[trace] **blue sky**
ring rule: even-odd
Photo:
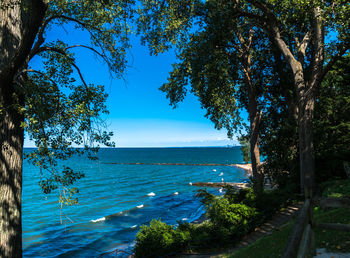
[[[101,84],[105,85],[106,91],[109,95],[107,105],[110,113],[106,118],[109,131],[113,131],[116,147],[171,147],[194,146],[215,146],[238,145],[237,140],[228,140],[225,130],[216,130],[212,122],[204,117],[205,110],[201,109],[200,104],[195,96],[188,94],[184,102],[179,104],[178,108],[174,109],[169,106],[169,101],[158,88],[165,82],[171,69],[171,64],[176,61],[174,53],[170,52],[157,56],[150,56],[147,47],[141,46],[139,38],[132,38],[132,47],[129,54],[129,65],[124,76],[124,80],[111,80],[106,65],[87,50],[75,48],[77,63],[88,83]],[[72,45],[85,42],[89,39],[84,32],[74,31],[67,25],[63,28],[55,28],[46,35],[48,39],[60,38]],[[32,60],[31,67],[40,67],[40,59]],[[31,147],[35,145],[26,137],[25,142],[25,147]]]

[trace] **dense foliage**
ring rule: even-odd
[[[274,213],[291,200],[292,194],[286,191],[278,191],[266,192],[262,195],[257,196],[252,189],[243,189],[238,191],[231,187],[227,187],[224,196],[220,197],[211,194],[204,190],[200,190],[197,195],[206,207],[207,211],[207,220],[200,224],[195,224],[179,222],[178,227],[168,225],[160,220],[152,220],[149,226],[142,226],[136,237],[135,253],[137,257],[155,257],[179,253],[187,251],[220,247],[237,243],[243,236],[252,231],[256,227],[262,224],[266,219],[271,217]]]
[[[65,160],[76,154],[80,155],[85,154],[90,158],[97,158],[95,153],[100,145],[115,146],[110,140],[113,132],[106,132],[104,128],[103,115],[109,113],[105,104],[107,96],[102,85],[96,85],[86,82],[83,76],[84,72],[79,69],[74,53],[75,50],[83,48],[89,50],[108,66],[112,77],[120,77],[126,66],[125,52],[129,46],[128,37],[129,30],[127,19],[130,18],[132,2],[116,1],[101,2],[97,1],[70,1],[54,0],[48,4],[43,23],[40,28],[29,59],[38,54],[43,65],[41,69],[31,66],[31,61],[28,62],[28,69],[22,71],[27,74],[27,78],[22,84],[19,80],[26,99],[25,104],[22,108],[25,119],[23,125],[30,139],[34,141],[38,149],[26,155],[30,162],[40,167],[41,175],[40,185],[44,192],[48,193],[57,188],[60,188],[60,202],[66,204],[76,203],[77,199],[70,196],[78,190],[68,188],[73,182],[84,176],[82,172],[74,170],[68,167],[61,168],[57,166],[57,160]],[[62,39],[51,41],[46,40],[46,34],[48,30],[58,24],[63,25],[70,24],[74,29],[83,31],[90,36],[90,41],[82,42],[78,45],[70,45]],[[77,150],[76,146],[83,147]]]
[[[157,257],[161,256],[168,255],[176,250],[181,250],[185,248],[188,243],[190,237],[189,232],[178,230],[174,230],[173,226],[168,225],[160,220],[155,220],[155,219],[151,221],[149,226],[142,225],[140,230],[137,234],[137,241],[135,247],[135,251],[136,257]]]
[[[321,86],[315,105],[315,114],[313,126],[316,166],[316,179],[318,183],[337,178],[345,178],[346,174],[343,165],[344,160],[349,162],[350,130],[350,105],[349,101],[350,91],[349,83],[350,69],[350,59],[348,54],[344,59],[338,62],[333,69],[329,72]],[[273,178],[274,182],[281,188],[293,188],[298,192],[299,180],[298,150],[297,131],[297,121],[293,114],[294,103],[282,97],[284,88],[275,87],[275,91],[269,92],[269,97],[275,99],[274,104],[270,106],[265,114],[266,119],[263,119],[261,143],[262,151],[266,158],[266,162],[264,166],[265,173]]]
[[[84,173],[65,166],[59,166],[58,160],[67,160],[73,155],[85,155],[89,158],[96,158],[95,153],[99,146],[115,146],[111,141],[112,133],[106,131],[104,120],[108,111],[105,104],[107,96],[102,85],[97,82],[89,82],[84,78],[85,71],[81,70],[74,54],[81,49],[89,51],[108,66],[111,77],[120,77],[126,67],[126,51],[130,47],[128,38],[130,32],[129,21],[132,17],[134,1],[121,1],[117,0],[99,1],[90,0],[82,1],[60,0],[0,0],[0,128],[0,190],[0,257],[22,257],[21,205],[23,145],[25,132],[38,148],[26,156],[31,163],[39,167],[41,175],[39,183],[44,193],[49,193],[55,189],[59,190],[59,203],[69,205],[78,202],[75,194],[79,191],[71,185],[76,181],[83,177]],[[69,27],[67,35],[58,38],[48,36],[48,32],[58,26]],[[83,33],[84,37],[77,38],[78,42],[72,42],[69,37],[76,31]]]
[[[326,181],[331,179],[340,178],[346,178],[346,175],[343,164],[344,161],[350,162],[350,84],[350,55],[348,55],[341,61],[339,61],[325,79],[320,89],[320,93],[315,106],[314,133],[315,151],[317,177],[318,182]]]
[[[241,143],[241,148],[240,148],[242,153],[244,162],[248,164],[249,163],[251,159],[250,154],[251,156],[250,151],[250,145],[249,141],[245,138],[247,137],[241,137],[239,140],[240,145]]]
[[[230,132],[240,129],[242,125],[239,115],[240,107],[247,107],[247,98],[251,127],[248,133],[253,143],[251,147],[257,150],[258,139],[256,130],[259,126],[259,110],[265,109],[268,113],[263,115],[263,120],[272,118],[272,122],[266,120],[264,129],[271,130],[266,133],[267,137],[281,135],[284,139],[274,138],[276,144],[287,147],[274,156],[283,160],[274,162],[277,166],[284,165],[281,169],[270,165],[270,170],[281,175],[289,173],[292,168],[300,171],[300,185],[307,195],[315,193],[315,160],[312,128],[315,104],[323,80],[334,64],[344,56],[350,48],[349,17],[349,5],[344,1],[264,1],[222,1],[218,0],[204,1],[184,1],[180,4],[176,1],[152,1],[142,0],[138,29],[142,34],[142,41],[148,45],[152,53],[161,53],[175,45],[179,62],[174,65],[167,82],[161,87],[174,106],[184,99],[189,85],[192,92],[198,96],[202,105],[207,111],[206,116],[210,118],[218,129],[225,128]],[[254,157],[259,155],[252,155],[254,189],[261,181],[261,176],[255,165]],[[295,154],[299,154],[299,167],[293,166],[290,160],[295,161]],[[289,116],[289,121],[285,124],[285,115]],[[286,135],[290,135],[292,140],[286,140]],[[273,87],[279,84],[277,91]],[[268,153],[275,152],[269,148]],[[295,131],[294,123],[298,125]],[[281,184],[286,184],[282,179]]]

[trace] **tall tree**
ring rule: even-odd
[[[301,185],[306,190],[305,195],[312,196],[316,189],[315,180],[315,163],[312,134],[312,127],[315,99],[321,83],[327,73],[332,67],[337,60],[341,59],[350,47],[349,18],[349,13],[350,5],[345,1],[261,1],[246,0],[248,1],[237,1],[235,6],[237,17],[246,17],[252,20],[252,26],[257,26],[265,31],[266,34],[274,41],[282,55],[289,65],[293,73],[295,91],[298,99],[298,121]],[[325,40],[326,36],[332,38],[328,44]],[[245,8],[247,3],[250,8]]]
[[[61,169],[57,166],[57,159],[66,159],[75,154],[91,153],[91,146],[98,147],[99,144],[111,145],[110,140],[111,134],[101,130],[100,114],[107,113],[105,103],[106,96],[101,85],[87,84],[83,76],[84,72],[80,70],[74,57],[74,51],[80,48],[88,49],[108,65],[112,75],[119,76],[125,68],[125,51],[129,47],[128,36],[129,29],[127,21],[131,18],[131,7],[133,1],[109,0],[105,1],[31,0],[3,0],[0,4],[0,91],[0,143],[1,147],[0,162],[0,257],[22,257],[21,205],[23,141],[25,130],[38,147],[36,151],[28,155],[31,162],[40,167],[42,177],[39,183],[45,192],[60,188],[60,202],[69,204],[77,201],[72,195],[77,191],[70,185],[84,175],[80,172],[74,171],[68,167]],[[47,42],[46,33],[49,27],[71,23],[76,30],[82,30],[90,35],[90,42],[82,42],[78,45],[68,45],[63,39]],[[43,64],[40,70],[30,66],[31,60],[38,55]],[[75,150],[74,146],[84,146]]]
[[[298,125],[301,183],[302,188],[312,189],[305,194],[309,197],[315,190],[315,165],[312,134],[312,122],[315,99],[320,83],[336,61],[343,57],[350,47],[349,18],[349,3],[343,0],[331,1],[285,1],[267,0],[261,1],[249,0],[241,1],[233,0],[229,1],[211,0],[205,2],[193,0],[181,1],[150,1],[144,0],[141,19],[141,30],[145,31],[144,40],[150,43],[151,51],[156,52],[164,51],[174,44],[178,47],[189,37],[188,32],[198,29],[200,32],[204,23],[196,17],[207,13],[203,6],[212,4],[226,6],[227,10],[219,10],[224,17],[227,11],[234,11],[231,20],[238,21],[243,18],[248,19],[252,29],[256,27],[262,30],[278,49],[283,58],[288,64],[293,73],[294,86],[298,102]],[[223,19],[221,25],[216,28],[225,31],[226,19]],[[324,41],[327,36],[328,42]]]
[[[172,105],[176,106],[185,96],[188,85],[191,85],[191,91],[198,96],[203,108],[207,110],[206,116],[212,120],[218,129],[226,128],[230,137],[236,131],[241,129],[243,123],[240,114],[241,108],[247,109],[249,116],[250,125],[247,130],[250,136],[250,148],[253,172],[254,189],[258,192],[262,192],[263,186],[263,176],[258,169],[260,162],[259,139],[259,126],[261,118],[262,90],[268,81],[272,71],[268,59],[273,57],[266,51],[269,41],[258,27],[251,28],[244,17],[239,20],[231,19],[234,14],[233,4],[228,1],[185,1],[181,2],[167,1],[143,1],[143,8],[140,13],[138,32],[142,32],[142,40],[149,45],[151,53],[157,54],[166,50],[172,45],[176,46],[178,62],[174,66],[167,82],[160,89],[166,93]]]

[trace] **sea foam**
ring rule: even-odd
[[[103,221],[107,218],[103,217],[95,220],[91,220],[90,222],[94,222],[92,223]]]

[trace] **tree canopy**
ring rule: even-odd
[[[0,160],[1,173],[0,177],[1,227],[0,256],[9,257],[21,257],[21,196],[23,140],[25,131],[38,148],[27,155],[29,161],[40,167],[41,175],[40,185],[46,194],[59,187],[61,204],[72,204],[78,200],[72,195],[78,191],[70,186],[85,174],[68,167],[58,167],[57,159],[65,160],[75,154],[84,154],[93,159],[95,150],[101,145],[114,146],[110,139],[112,133],[106,132],[102,115],[108,113],[105,103],[107,95],[104,91],[104,86],[85,81],[84,73],[76,63],[75,51],[81,48],[89,50],[101,61],[106,63],[112,77],[120,77],[126,67],[126,51],[130,47],[129,40],[130,29],[129,22],[132,17],[134,1],[109,0],[105,1],[31,0],[6,0],[0,2],[0,51],[2,55],[0,62],[0,142],[2,150]],[[81,30],[89,35],[90,41],[72,45],[64,37],[50,42],[46,36],[48,31],[56,26],[63,26],[69,23],[74,30]],[[39,68],[32,66],[31,62],[36,55],[42,63]]]
[[[139,31],[143,32],[143,39],[149,46],[152,53],[161,53],[173,45],[179,52],[178,56],[180,60],[191,59],[194,49],[191,41],[200,35],[206,36],[197,40],[204,45],[211,40],[213,47],[206,52],[201,52],[199,58],[216,56],[213,72],[206,71],[206,67],[210,67],[211,62],[194,71],[177,64],[170,76],[169,83],[162,88],[168,91],[168,96],[177,102],[181,100],[185,92],[182,87],[168,87],[176,84],[171,82],[177,80],[177,84],[183,85],[190,82],[196,93],[196,80],[188,81],[184,80],[179,74],[196,72],[198,77],[206,73],[207,77],[206,84],[216,72],[219,78],[224,76],[225,69],[220,69],[224,74],[215,70],[228,62],[228,55],[223,53],[220,57],[220,44],[214,44],[215,40],[220,41],[227,31],[232,39],[232,29],[242,28],[242,21],[252,30],[261,31],[259,39],[267,38],[271,44],[267,44],[261,49],[277,50],[271,61],[277,66],[284,63],[291,72],[294,88],[289,90],[293,90],[296,98],[296,116],[298,120],[298,126],[301,181],[301,188],[309,189],[306,195],[310,195],[315,190],[314,177],[315,173],[314,154],[312,135],[312,122],[315,100],[322,81],[337,60],[341,59],[349,49],[349,4],[344,1],[255,1],[251,0],[243,1],[221,1],[217,0],[201,1],[187,1],[180,3],[172,1],[150,1],[144,0],[141,13]],[[212,103],[206,100],[201,102],[208,111],[207,115],[215,122],[218,128],[228,121],[232,121],[233,125],[237,125],[237,114],[232,112],[224,113],[219,101],[215,101],[215,96],[208,95]],[[231,101],[231,105],[225,109],[238,111],[236,103]],[[239,53],[233,53],[236,62],[239,58]],[[210,24],[214,24],[215,29],[210,29]],[[217,12],[211,12],[213,5]],[[207,89],[203,83],[202,92]],[[216,118],[211,113],[217,114],[220,119]],[[227,122],[228,128],[233,127]],[[287,97],[294,96],[288,93]],[[188,49],[187,53],[182,49]]]

